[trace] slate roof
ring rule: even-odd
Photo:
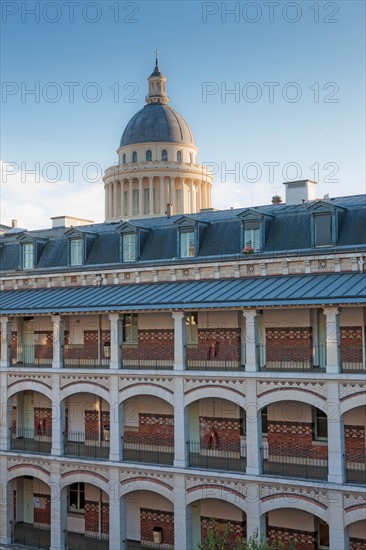
[[[366,303],[366,273],[333,273],[324,275],[297,275],[274,277],[257,277],[200,281],[112,285],[97,287],[74,287],[46,289],[3,291],[0,298],[0,314],[9,315],[34,315],[48,313],[125,311],[147,311],[180,309],[225,308],[316,305],[339,304],[355,304]]]

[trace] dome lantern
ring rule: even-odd
[[[166,104],[170,101],[166,93],[166,77],[161,73],[158,62],[158,50],[156,50],[156,60],[155,67],[153,72],[148,79],[149,87],[149,91],[148,95],[145,100],[147,104],[153,103],[157,103]]]

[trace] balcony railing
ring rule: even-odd
[[[90,533],[86,534],[81,532],[71,531],[69,530],[65,532],[65,538],[66,546],[67,550],[109,550],[109,536],[106,534],[101,534],[101,535]]]
[[[345,373],[366,373],[365,364],[365,346],[357,345],[347,345],[341,344],[340,348],[341,366],[341,371]]]
[[[274,348],[268,345],[258,345],[260,368],[261,371],[297,372],[325,372],[326,358],[326,349],[325,345],[310,346],[282,346]]]
[[[346,483],[352,483],[357,484],[366,485],[366,466],[365,462],[356,463],[355,462],[346,464]]]
[[[110,359],[109,355],[111,351],[109,346],[100,345],[100,349],[98,354],[98,344],[94,343],[90,343],[86,344],[64,344],[64,368],[109,368]]]
[[[167,437],[157,437],[153,435],[148,436],[144,436],[134,432],[125,432],[123,439],[123,456],[125,461],[153,464],[173,465],[174,461],[174,442],[173,438]]]
[[[125,369],[168,370],[172,370],[174,366],[173,350],[170,358],[166,356],[169,354],[160,344],[158,346],[152,345],[148,350],[137,343],[122,343],[122,368]]]
[[[107,441],[103,434],[103,429],[99,437],[95,432],[89,433],[88,432],[70,431],[64,435],[64,454],[70,456],[92,458],[109,459],[109,437]]]
[[[21,427],[10,427],[11,436],[10,440],[11,450],[18,451],[33,452],[41,454],[48,454],[51,452],[52,444],[52,438],[51,434],[46,434],[38,433],[37,430]]]
[[[174,549],[174,545],[164,544],[165,543],[155,544],[151,542],[141,542],[137,541],[127,540],[126,543],[126,550],[141,550],[139,549],[146,550],[159,550]]]
[[[284,447],[282,448],[277,446],[275,450],[269,453],[268,449],[264,449],[263,453],[264,457],[263,462],[263,474],[267,475],[294,478],[321,480],[326,480],[328,475],[328,462],[327,458],[314,458],[308,455],[313,451],[309,450],[309,453],[304,452],[302,456],[295,456],[291,449]]]
[[[20,522],[13,524],[12,543],[24,546],[28,548],[45,549],[49,549],[51,540],[50,531],[50,525],[39,525],[36,527],[31,524]]]
[[[240,441],[236,444],[231,443],[227,446],[230,448],[225,448],[224,442],[218,443],[216,448],[208,448],[199,441],[187,441],[187,445],[188,461],[189,467],[196,468],[200,468],[212,470],[220,470],[238,472],[245,472],[246,466],[246,445]]]
[[[52,366],[52,357],[53,353],[52,346],[41,344],[18,344],[17,346],[12,348],[11,359],[12,366],[23,367],[43,367],[47,368]]]
[[[207,344],[187,344],[187,370],[216,370],[233,371],[244,370],[244,366],[241,365],[241,351],[240,346],[231,344],[229,341],[212,342],[208,341]]]

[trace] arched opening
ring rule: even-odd
[[[9,401],[9,413],[11,410],[10,443],[10,448],[14,451],[21,451],[41,453],[50,453],[52,445],[52,404],[49,398],[38,392],[30,390],[25,391],[21,391],[12,396]]]
[[[164,149],[162,150],[161,159],[163,161],[167,161],[168,159],[168,153],[166,149]]]
[[[225,550],[230,550],[236,547],[240,542],[244,542],[246,535],[246,514],[237,506],[223,499],[207,498],[208,499],[197,500],[191,504],[192,530],[192,548],[196,549],[209,550],[212,548],[225,548]],[[215,540],[219,542],[214,546],[213,544]]]
[[[129,550],[148,547],[170,549],[174,549],[174,512],[173,503],[165,497],[152,491],[146,490],[134,491],[124,496],[125,518],[124,522],[126,531],[125,536],[127,543],[126,548]]]
[[[365,484],[366,476],[366,454],[365,443],[366,421],[366,406],[359,406],[344,413],[344,440],[345,460],[346,478],[347,482],[359,484]]]
[[[94,485],[82,481],[78,481],[69,485],[64,490],[67,494],[67,518],[66,547],[70,550],[78,550],[85,547],[89,550],[109,550],[109,499],[107,493]]]
[[[189,153],[189,158],[190,164],[193,164],[193,153]]]
[[[366,520],[361,520],[350,524],[348,528],[349,538],[349,546],[350,550],[364,550],[366,547]]]
[[[125,461],[159,464],[173,464],[174,456],[174,413],[172,405],[160,398],[150,395],[138,395],[128,399],[122,404],[124,412],[123,456]]]
[[[215,397],[199,399],[188,406],[188,461],[190,467],[214,470],[237,471],[242,472],[246,469],[246,423],[244,410],[233,402],[220,398]]]
[[[182,162],[182,151],[177,151],[177,162]]]
[[[306,403],[294,401],[281,401],[271,404],[262,410],[262,438],[263,472],[265,474],[288,477],[314,479],[327,479],[328,469],[328,440],[327,415],[319,409]]]
[[[147,150],[146,153],[146,161],[152,161],[152,152],[151,150]]]
[[[268,542],[271,548],[280,548],[284,550],[329,550],[329,526],[325,521],[315,515],[303,510],[291,508],[279,508],[269,511],[266,515],[266,532]]]
[[[64,454],[68,456],[108,459],[109,455],[110,439],[110,412],[109,403],[104,399],[96,395],[89,393],[76,393],[65,399],[62,403],[62,407],[64,411]]]
[[[40,548],[50,548],[51,510],[51,491],[49,485],[37,478],[29,475],[18,477],[9,483],[13,490],[11,512],[12,518],[12,530],[11,537],[12,543],[22,546]]]
[[[135,151],[133,151],[132,156],[132,162],[137,162],[137,152]]]
[[[126,155],[124,152],[122,159],[123,164],[126,164]]]

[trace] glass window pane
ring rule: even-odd
[[[194,232],[181,232],[180,237],[180,248],[181,256],[182,258],[195,256]]]
[[[24,243],[22,253],[23,251],[23,269],[32,269],[34,266],[34,251],[33,244],[29,243],[30,244],[25,244]]]
[[[250,224],[245,224],[244,241],[244,247],[248,246],[252,246],[255,251],[261,250],[260,249],[260,231],[258,223],[248,223]]]
[[[331,215],[326,214],[324,215],[315,215],[315,242],[316,246],[326,245],[328,244],[332,244],[331,227]]]
[[[131,315],[125,315],[123,319],[123,341],[127,343],[138,343],[138,317],[136,313]]]
[[[122,257],[122,261],[124,262],[135,261],[136,259],[136,235],[134,234],[126,234],[128,235],[123,235],[122,240],[123,244]]]
[[[167,161],[168,159],[168,155],[167,150],[163,149],[165,150],[162,150],[162,159],[163,161]]]
[[[152,161],[152,152],[151,150],[147,150],[146,153],[146,161]]]
[[[71,239],[70,244],[70,262],[73,266],[82,264],[82,239]]]

